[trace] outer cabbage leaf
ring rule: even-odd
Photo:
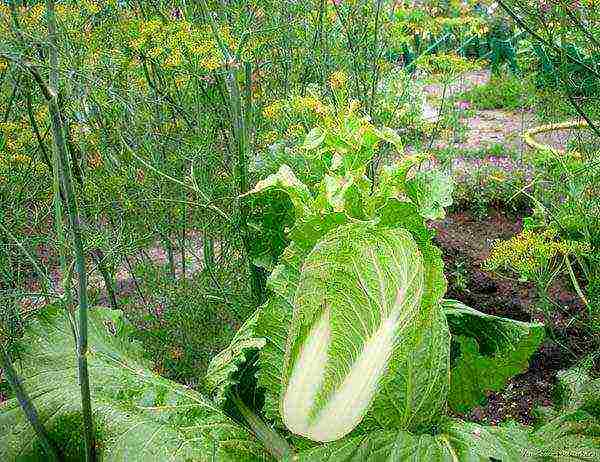
[[[220,406],[224,403],[227,390],[237,384],[236,374],[246,362],[248,352],[259,349],[257,374],[257,384],[264,396],[263,414],[279,428],[284,428],[279,409],[279,401],[281,395],[284,357],[288,333],[292,318],[292,305],[299,279],[302,262],[319,239],[330,230],[346,222],[346,216],[340,213],[332,213],[322,217],[315,217],[296,224],[290,232],[292,241],[285,250],[267,282],[268,287],[273,293],[267,302],[256,311],[242,326],[228,347],[216,356],[209,366],[205,380],[208,389]]]
[[[444,300],[444,307],[451,333],[461,352],[451,368],[451,384],[449,398],[449,406],[457,412],[466,412],[471,408],[484,402],[488,391],[499,391],[504,388],[511,377],[527,369],[530,356],[538,349],[544,337],[544,325],[537,323],[528,323],[485,314],[454,300]]]
[[[560,406],[563,411],[574,411],[583,408],[600,418],[600,378],[592,378],[583,366],[582,366],[558,372],[558,380],[557,393]]]
[[[409,173],[420,165],[428,156],[421,154],[405,155],[398,161],[392,165],[383,167],[378,181],[376,192],[376,197],[380,198],[384,201],[389,198],[394,198],[401,199],[406,193],[405,188]]]
[[[284,371],[284,361],[288,335],[292,320],[294,299],[300,278],[301,267],[306,257],[320,239],[329,231],[345,223],[347,219],[343,213],[332,213],[322,217],[317,217],[297,224],[290,232],[291,243],[284,252],[279,263],[269,277],[267,283],[268,287],[274,294],[262,309],[257,322],[257,335],[265,339],[265,345],[260,352],[258,362],[259,366],[257,374],[258,384],[265,393],[265,401],[263,410],[266,417],[280,427],[284,428],[279,405],[282,392],[282,379]]]
[[[406,191],[408,195],[418,208],[421,215],[425,218],[434,220],[444,218],[445,214],[444,208],[452,205],[452,193],[454,188],[454,184],[451,176],[436,169],[432,170],[420,171],[411,179],[406,182]]]
[[[427,228],[423,219],[415,205],[409,202],[400,201],[396,199],[389,199],[381,208],[377,210],[377,215],[378,222],[381,226],[390,227],[401,227],[409,230],[418,243],[425,242],[430,242],[434,235],[434,231]]]
[[[390,370],[389,378],[382,381],[370,413],[381,428],[402,428],[418,431],[430,430],[446,412],[446,401],[449,385],[450,337],[446,320],[438,306],[422,314],[417,323],[411,326],[412,330],[405,335],[411,347],[402,349],[396,358],[397,362]]]
[[[585,410],[581,409],[576,411],[564,412],[538,429],[530,438],[531,444],[526,455],[536,460],[553,460],[573,462],[580,461],[594,462],[600,460],[600,420]]]
[[[595,461],[600,460],[600,379],[591,377],[582,366],[559,372],[558,376],[557,397],[557,408],[549,409],[544,409],[545,420],[533,434],[531,438],[533,448],[530,452],[531,456],[552,457],[562,461]]]
[[[263,447],[251,433],[226,416],[202,395],[186,387],[163,378],[152,372],[135,344],[128,342],[124,334],[120,312],[96,307],[89,314],[89,348],[88,362],[94,415],[101,461],[148,461],[152,460],[195,461],[245,461],[272,460]],[[25,389],[33,401],[52,438],[64,449],[64,438],[74,438],[64,426],[77,420],[81,413],[80,395],[73,339],[64,311],[52,307],[45,310],[44,315],[31,322],[24,338],[19,344],[21,361],[17,362]],[[44,460],[36,455],[36,437],[15,399],[0,404],[0,459],[8,461]],[[82,442],[77,436],[77,445]]]
[[[287,193],[294,206],[296,217],[300,217],[307,216],[314,213],[314,200],[308,187],[298,179],[290,167],[284,164],[279,169],[276,173],[270,175],[265,179],[257,183],[253,189],[245,194],[255,194],[270,188],[278,189]]]
[[[423,396],[429,392],[442,396],[444,390],[430,389],[424,379],[413,383],[406,381],[412,388],[393,387],[392,383],[402,383],[397,374],[410,376],[413,347],[419,343],[417,326],[430,317],[431,313],[421,311],[426,275],[422,254],[410,233],[403,229],[377,229],[367,224],[356,224],[339,227],[320,240],[304,261],[294,301],[294,314],[286,352],[282,414],[287,427],[293,432],[318,441],[330,441],[344,436],[360,423],[371,406],[377,419],[401,427],[411,421],[410,410],[406,406],[414,401],[412,394]],[[437,347],[444,344],[445,325],[441,325],[430,334],[439,337],[432,341],[428,339],[420,344]],[[440,409],[430,412],[438,416]],[[429,355],[437,353],[426,348]]]
[[[440,428],[439,432],[434,436],[427,434],[416,435],[405,431],[381,430],[354,437],[350,437],[303,451],[296,455],[293,460],[297,462],[310,462],[314,461],[331,462],[489,462],[493,459],[505,462],[520,462],[528,459],[522,456],[530,447],[525,429],[516,425],[501,427],[488,427],[449,418]]]
[[[248,353],[262,348],[266,342],[264,338],[260,338],[256,333],[256,325],[261,309],[260,307],[251,317],[246,320],[236,333],[229,346],[213,358],[208,367],[204,380],[206,389],[217,405],[222,406],[225,402],[227,398],[227,394],[237,383],[236,376],[239,371],[241,366],[246,362]]]
[[[277,295],[273,295],[261,311],[256,333],[265,340],[265,345],[260,352],[258,357],[257,386],[263,390],[265,398],[263,412],[266,418],[280,428],[285,428],[279,410],[279,403],[282,390],[282,381],[286,343],[290,324],[292,319],[292,307],[285,299]]]

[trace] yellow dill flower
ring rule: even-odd
[[[138,77],[133,80],[134,85],[138,88],[143,90],[147,89],[148,85],[147,81],[145,77]]]
[[[84,5],[88,11],[94,14],[96,14],[101,10],[100,5],[93,1],[86,1],[84,4]]]
[[[34,167],[36,172],[38,175],[42,175],[48,172],[48,168],[46,164],[42,162],[37,162]]]
[[[175,77],[175,85],[178,87],[176,88],[180,88],[188,83],[190,78],[189,77],[188,75],[179,75]]]
[[[283,103],[280,101],[274,101],[263,109],[263,114],[265,118],[270,119],[274,119],[278,117],[280,115],[283,108]]]
[[[263,140],[266,145],[270,145],[276,142],[279,136],[277,132],[273,130],[266,132],[263,136]]]
[[[13,162],[17,163],[18,164],[27,164],[29,163],[31,159],[29,156],[22,154],[14,154],[12,158]]]
[[[577,150],[572,150],[574,151],[570,151],[569,153],[572,158],[576,160],[581,160],[582,158],[582,153]]]
[[[348,79],[348,77],[346,73],[342,71],[336,71],[330,76],[329,81],[330,84],[333,89],[338,89],[346,86]]]
[[[528,280],[535,281],[543,278],[545,273],[550,269],[562,264],[563,257],[570,255],[580,255],[589,253],[590,249],[589,243],[558,239],[556,229],[547,229],[541,232],[537,230],[525,230],[507,240],[495,242],[492,246],[490,255],[483,265],[486,270],[504,273],[510,273],[517,274],[521,280]]]
[[[210,72],[222,66],[222,58],[218,57],[215,55],[211,55],[206,58],[201,62],[201,66],[206,70]]]
[[[348,111],[347,109],[349,115],[354,114],[359,110],[361,105],[359,101],[355,99],[354,99],[349,102]]]
[[[157,58],[163,51],[163,49],[159,47],[154,47],[148,51],[148,55],[152,58]]]
[[[300,124],[294,124],[287,128],[286,132],[285,133],[286,137],[295,137],[300,136],[304,134],[304,127]]]
[[[140,51],[143,47],[145,43],[145,39],[141,36],[134,39],[129,42],[129,46],[133,49],[137,51]]]
[[[92,153],[94,154],[88,158],[88,165],[89,165],[91,169],[95,169],[103,165],[103,161],[101,156],[99,152],[95,151],[97,152]]]
[[[506,180],[506,175],[502,172],[497,172],[490,174],[490,178],[499,182],[502,182]]]
[[[165,61],[165,66],[169,68],[177,67],[177,66],[181,65],[183,58],[182,54],[179,50],[175,49],[177,50],[172,50]]]

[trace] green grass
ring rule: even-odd
[[[533,96],[535,89],[532,83],[524,77],[510,74],[501,76],[493,76],[488,83],[475,87],[470,90],[459,95],[458,99],[468,101],[473,109],[482,110],[491,110],[500,109],[513,110],[526,109],[531,107],[534,101]]]

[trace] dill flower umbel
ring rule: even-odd
[[[546,273],[554,273],[561,267],[565,257],[576,255],[583,255],[591,251],[589,244],[576,241],[558,239],[556,230],[550,228],[543,231],[533,230],[525,230],[507,240],[495,242],[492,246],[490,255],[483,265],[486,270],[500,273],[508,276],[515,275],[522,281],[537,281],[544,277]]]
[[[345,87],[347,83],[348,79],[348,77],[346,73],[342,71],[336,71],[330,76],[329,81],[330,84],[333,89],[337,89]]]
[[[283,105],[281,101],[275,101],[263,108],[263,114],[265,118],[272,120],[276,118],[280,115]]]

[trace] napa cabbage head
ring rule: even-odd
[[[290,431],[316,441],[333,441],[347,435],[365,419],[401,427],[409,426],[417,413],[437,414],[439,409],[429,409],[427,404],[432,394],[444,394],[445,385],[434,386],[422,369],[429,364],[435,369],[435,376],[447,374],[447,327],[436,306],[424,308],[423,300],[428,290],[429,272],[422,252],[409,231],[401,228],[379,229],[367,223],[340,226],[327,234],[315,246],[303,262],[293,304],[293,318],[288,337],[280,406],[284,423]]]

